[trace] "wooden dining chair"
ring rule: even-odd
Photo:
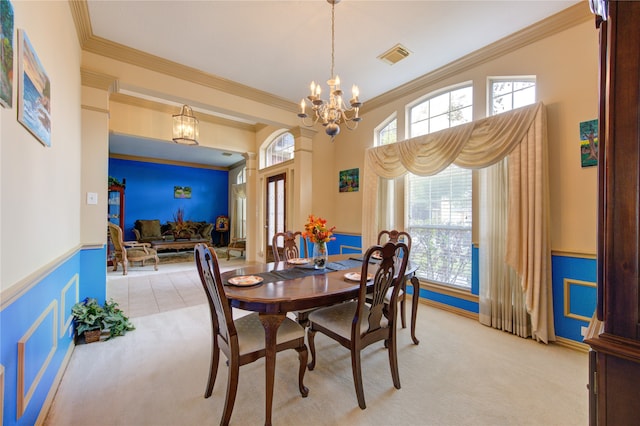
[[[273,237],[272,242],[272,248],[274,260],[275,262],[286,261],[288,260],[302,257],[302,251],[298,248],[297,239],[301,238],[304,251],[304,258],[309,256],[307,239],[303,237],[300,231],[293,232],[289,231],[280,233],[276,233]],[[299,324],[305,327],[308,325],[308,315],[314,308],[310,308],[310,309],[293,312]],[[277,243],[281,237],[283,242],[282,257]]]
[[[272,248],[274,261],[277,262],[303,257],[303,252],[298,246],[297,239],[301,238],[303,243],[302,247],[304,250],[304,257],[308,257],[308,247],[307,240],[303,237],[300,231],[293,232],[291,231],[287,231],[274,234],[272,241]],[[283,246],[279,248],[278,243],[281,238],[283,242]],[[282,248],[282,253],[280,252],[280,248]]]
[[[386,242],[402,242],[406,244],[410,255],[411,249],[411,242],[412,240],[410,234],[404,231],[392,230],[383,230],[378,233],[377,241],[378,245],[384,244]],[[406,297],[406,279],[403,280],[400,292],[398,296],[398,300],[400,304],[400,315],[402,328],[406,328],[406,305],[405,301]],[[389,303],[391,292],[388,292],[384,302]]]
[[[351,352],[352,373],[359,406],[362,410],[366,408],[363,388],[360,353],[366,347],[378,341],[384,341],[388,353],[393,383],[396,389],[400,389],[400,382],[397,359],[396,328],[395,322],[398,296],[408,260],[408,247],[403,243],[388,242],[383,246],[376,245],[369,248],[363,258],[358,299],[315,310],[308,315],[310,323],[307,334],[311,355],[309,370],[314,370],[316,361],[315,334],[320,332],[335,340]],[[370,282],[367,282],[370,257],[376,252],[382,253],[382,259]],[[385,303],[384,299],[389,289],[393,289],[390,303]],[[368,294],[371,302],[366,301]]]
[[[209,375],[204,397],[209,398],[212,393],[216,378],[219,361],[220,349],[228,359],[228,379],[225,404],[221,421],[221,425],[227,425],[231,417],[238,387],[239,367],[265,357],[265,332],[258,313],[253,313],[234,320],[232,316],[232,311],[225,293],[220,274],[217,255],[204,244],[198,244],[194,250],[197,269],[209,303],[212,331],[212,349]],[[308,394],[308,389],[304,386],[303,382],[308,356],[308,351],[305,342],[305,329],[289,318],[285,318],[278,329],[277,336],[276,353],[288,349],[295,349],[298,353],[300,363],[298,377],[300,394],[305,398]]]

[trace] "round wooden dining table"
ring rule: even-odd
[[[221,278],[225,286],[225,294],[232,307],[244,310],[257,312],[265,331],[265,354],[266,386],[265,425],[271,425],[276,353],[276,339],[278,328],[288,312],[331,305],[352,299],[358,296],[359,282],[346,279],[345,274],[361,271],[362,264],[352,259],[359,255],[330,255],[328,266],[344,264],[352,267],[339,270],[327,269],[323,271],[308,271],[311,275],[296,276],[297,266],[284,261],[249,265],[222,273]],[[419,284],[415,274],[417,268],[409,264],[405,276],[413,286],[412,335],[414,343],[419,343],[415,336],[415,317],[419,295]],[[252,286],[239,286],[227,285],[229,278],[249,275],[270,275],[271,279]],[[378,264],[369,264],[369,272],[374,273]],[[274,280],[273,275],[285,277]]]

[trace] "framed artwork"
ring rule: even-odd
[[[359,171],[358,167],[353,169],[345,170],[339,172],[339,192],[357,192],[359,189]]]
[[[583,168],[597,165],[598,153],[598,119],[582,122],[580,124],[580,142],[581,164]]]
[[[19,62],[18,121],[45,146],[51,147],[51,104],[50,81],[31,44],[24,30],[18,29],[19,49]]]
[[[187,186],[174,186],[174,198],[190,199],[192,194],[192,192],[191,187]]]
[[[6,108],[12,108],[13,79],[13,44],[14,14],[12,5],[9,0],[0,0],[0,57],[0,105]]]
[[[216,217],[215,230],[220,232],[224,232],[229,230],[229,218],[226,216],[221,216],[223,215]]]

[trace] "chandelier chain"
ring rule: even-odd
[[[334,79],[335,75],[334,73],[335,55],[335,2],[332,3],[331,30],[331,41],[332,39],[331,48],[331,67],[330,78]]]

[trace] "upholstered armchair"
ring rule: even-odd
[[[123,275],[127,275],[129,262],[141,261],[143,266],[146,260],[151,260],[155,261],[154,268],[157,272],[159,260],[156,250],[150,247],[150,243],[144,243],[129,241],[123,241],[123,230],[118,226],[108,221],[108,226],[109,236],[114,247],[113,256],[114,254],[113,263],[114,266],[113,271],[117,271],[118,264],[122,264],[123,270]]]

